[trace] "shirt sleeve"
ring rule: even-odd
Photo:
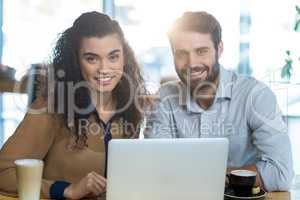
[[[51,114],[44,112],[37,114],[38,113],[27,113],[15,132],[7,141],[2,148],[0,152],[0,190],[6,193],[13,194],[17,194],[17,183],[16,170],[14,160],[27,158],[44,160],[47,153],[52,145],[55,138],[53,120]],[[51,185],[56,181],[43,179],[41,189],[41,196],[44,198],[49,198],[49,192]],[[43,103],[38,100],[33,104],[32,108],[40,108]]]
[[[278,106],[274,93],[266,86],[262,84],[259,84],[254,87],[249,95],[247,108],[248,120],[249,126],[252,132],[253,143],[256,147],[258,152],[256,166],[259,172],[265,187],[267,191],[285,191],[289,190],[294,174],[290,140],[287,131],[287,126],[283,120],[282,114]]]
[[[64,181],[56,181],[51,185],[49,193],[52,200],[53,199],[57,199],[61,200],[65,199],[64,195],[64,191],[71,183]]]

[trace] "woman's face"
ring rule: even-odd
[[[107,92],[112,92],[120,80],[123,74],[124,68],[124,54],[122,45],[119,38],[117,34],[111,34],[100,38],[98,37],[86,37],[82,38],[80,45],[79,54],[79,59],[81,70],[83,77],[88,83],[91,88],[97,91],[102,93]]]

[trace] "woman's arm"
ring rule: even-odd
[[[51,147],[55,138],[55,126],[53,118],[54,114],[50,114],[46,112],[36,113],[28,112],[25,116],[23,120],[18,127],[13,135],[9,138],[0,151],[0,190],[6,193],[15,194],[17,193],[17,184],[16,171],[14,161],[18,159],[30,158],[43,160]],[[48,198],[49,196],[49,192],[51,185],[55,182],[52,180],[47,180],[43,179],[42,184],[41,193],[43,197]],[[37,99],[30,108],[35,109],[39,109],[43,107],[47,108],[47,103],[42,99]]]

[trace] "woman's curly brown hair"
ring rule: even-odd
[[[97,37],[101,38],[111,34],[117,34],[123,47],[125,64],[123,76],[112,93],[116,97],[117,103],[117,109],[123,108],[126,104],[128,105],[125,110],[118,114],[122,119],[128,123],[133,124],[134,130],[138,130],[139,123],[142,119],[142,111],[137,106],[131,95],[139,95],[143,96],[147,93],[138,63],[131,48],[126,41],[122,30],[117,22],[104,14],[95,11],[85,13],[75,20],[72,27],[69,28],[62,33],[59,38],[54,49],[52,63],[52,69],[54,76],[55,83],[54,86],[54,107],[57,111],[59,107],[62,108],[66,126],[75,129],[74,133],[78,141],[86,140],[86,133],[79,134],[79,119],[88,119],[88,114],[77,113],[70,104],[68,94],[68,83],[72,83],[74,84],[84,81],[80,68],[79,61],[79,51],[82,38],[87,37]],[[79,108],[86,108],[91,105],[91,101],[88,88],[81,87],[76,89],[74,96],[74,104]],[[58,104],[61,104],[58,97],[62,91],[63,98],[63,106]],[[137,133],[131,132],[132,136]],[[125,76],[130,77],[130,81]],[[74,113],[73,117],[69,113]]]

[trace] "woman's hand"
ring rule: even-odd
[[[106,191],[106,179],[100,175],[95,172],[90,172],[83,178],[78,182],[74,183],[67,187],[64,191],[64,197],[70,199],[79,199],[88,196],[98,196]]]

